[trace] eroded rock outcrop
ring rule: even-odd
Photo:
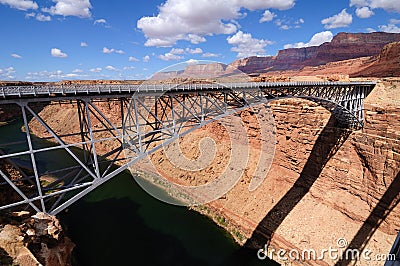
[[[386,45],[382,50],[379,55],[374,58],[367,64],[366,64],[365,68],[352,74],[352,76],[357,77],[361,76],[366,77],[370,76],[379,77],[391,77],[400,76],[400,42],[395,42]]]
[[[3,217],[3,225],[0,231],[0,250],[4,250],[0,256],[2,260],[8,263],[4,265],[13,265],[15,264],[23,266],[43,265],[48,266],[58,266],[71,265],[71,255],[74,245],[68,237],[64,236],[62,228],[56,217],[42,213],[38,213],[30,217],[28,212],[21,212],[19,213],[14,213],[9,217]]]

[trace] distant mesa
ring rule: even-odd
[[[183,64],[183,70],[178,70],[168,71],[168,69],[165,71],[155,73],[151,79],[152,80],[169,80],[178,78],[181,79],[220,79],[232,77],[248,77],[244,73],[240,71],[236,68],[231,65],[227,65],[220,63],[215,62],[209,63],[201,63],[196,64],[188,64],[190,65]]]

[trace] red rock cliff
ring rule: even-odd
[[[333,62],[361,57],[374,56],[378,55],[386,44],[400,41],[400,34],[390,33],[377,32],[373,33],[339,33],[333,38],[331,42],[318,46],[303,48],[293,48],[280,50],[276,57],[253,57],[237,60],[231,64],[246,73],[263,72],[282,70],[299,70],[306,66],[316,66],[325,64],[329,62]]]

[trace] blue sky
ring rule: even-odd
[[[274,55],[282,48],[312,46],[328,41],[339,32],[362,32],[383,31],[400,33],[400,0],[325,0],[321,1],[299,0],[158,0],[139,1],[119,0],[110,1],[102,0],[0,0],[0,33],[2,37],[0,44],[0,80],[56,81],[66,79],[146,79],[156,72],[170,65],[191,60],[212,60],[228,64],[238,58],[255,55],[259,56]]]

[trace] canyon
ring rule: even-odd
[[[232,145],[237,145],[250,152],[242,154],[248,162],[244,169],[233,168],[234,172],[244,170],[243,174],[234,187],[222,197],[205,205],[192,208],[206,215],[225,228],[246,248],[258,249],[267,244],[276,249],[294,250],[298,251],[337,247],[337,239],[347,239],[349,247],[364,250],[370,250],[375,254],[386,254],[390,249],[400,227],[399,193],[400,167],[400,79],[396,78],[375,79],[377,86],[367,98],[365,104],[366,124],[362,130],[352,131],[335,127],[335,120],[328,111],[314,103],[298,99],[285,99],[269,103],[273,119],[261,115],[262,107],[242,111],[235,117],[243,123],[246,133],[244,138],[240,137],[239,128],[230,120],[223,122],[214,122],[182,138],[176,143],[185,157],[195,161],[201,154],[199,143],[204,139],[213,138],[216,148],[216,154],[210,164],[198,171],[188,171],[180,168],[166,156],[168,148],[159,151],[134,166],[134,172],[156,175],[182,185],[196,186],[208,183],[222,174],[231,160]],[[276,146],[272,164],[261,185],[254,191],[249,191],[249,185],[256,170],[263,142],[267,141],[260,131],[262,122],[275,124]],[[58,134],[67,133],[68,129],[77,127],[78,123],[74,106],[49,105],[39,113]],[[118,103],[99,104],[102,111],[115,123],[119,123],[117,114],[121,111]],[[309,265],[333,265],[336,261],[325,257],[324,261],[314,260],[303,262]],[[45,137],[44,130],[32,121],[30,126],[34,134]],[[99,153],[104,153],[111,148],[106,146],[98,149]],[[368,261],[362,260],[355,265],[368,265]]]
[[[319,81],[323,80],[346,81],[374,80],[378,85],[365,101],[365,128],[353,131],[336,127],[334,119],[328,111],[314,103],[298,99],[283,99],[242,111],[227,120],[214,122],[189,134],[170,145],[178,145],[186,158],[196,161],[201,156],[200,143],[207,138],[214,139],[215,155],[209,165],[197,171],[188,171],[180,168],[166,156],[169,147],[159,150],[135,166],[133,170],[144,175],[156,175],[182,185],[196,186],[210,182],[222,174],[231,160],[232,145],[242,146],[247,163],[244,169],[233,169],[244,172],[234,187],[221,197],[205,205],[192,208],[208,216],[228,231],[243,247],[257,250],[267,244],[276,249],[303,251],[313,249],[317,251],[331,247],[338,248],[338,239],[346,239],[348,249],[371,250],[373,255],[385,254],[389,251],[400,228],[400,197],[398,192],[400,188],[400,81],[399,77],[400,34],[375,33],[371,34],[354,34],[340,33],[331,42],[315,47],[282,50],[274,57],[241,59],[229,65],[191,66],[181,72],[162,73],[159,77],[178,80],[185,75],[216,73],[220,76],[238,69],[247,73],[256,73],[254,81]],[[79,125],[74,105],[53,105],[44,106],[39,115],[60,135]],[[250,191],[249,186],[259,166],[258,162],[263,153],[263,143],[270,141],[260,132],[264,122],[273,125],[274,138],[276,142],[272,164],[264,169],[265,179],[256,190]],[[100,109],[117,125],[121,106],[116,102],[99,104]],[[347,261],[327,257],[321,260],[295,261],[294,265],[349,265]],[[48,136],[36,121],[30,121],[32,133],[41,137]],[[381,263],[361,259],[355,265],[381,265]],[[115,146],[111,144],[99,146],[98,153],[104,153]],[[62,81],[61,84],[82,84],[86,81]],[[239,129],[234,122],[235,118],[244,126]],[[269,117],[262,112],[267,109],[271,112]],[[112,81],[99,81],[106,84]],[[94,122],[94,127],[101,125]],[[241,137],[244,129],[245,137]]]

